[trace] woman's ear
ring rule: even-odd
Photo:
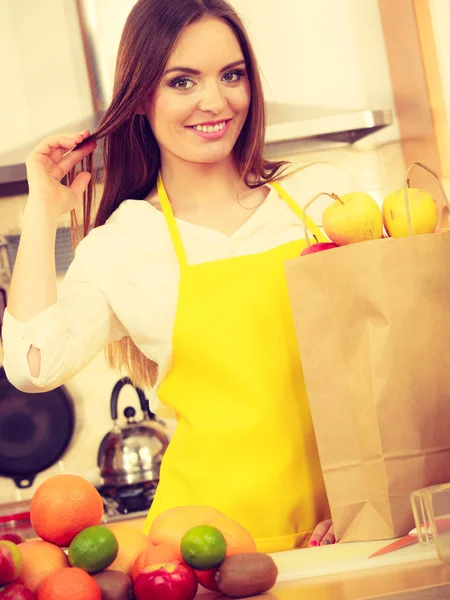
[[[136,111],[136,114],[139,115],[145,115],[146,113],[145,108],[141,105],[139,105]]]

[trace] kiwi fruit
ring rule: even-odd
[[[119,571],[111,570],[104,570],[92,576],[100,587],[102,600],[134,600],[135,598],[132,581],[129,576]]]
[[[260,594],[269,590],[274,586],[278,575],[278,570],[276,564],[270,556],[264,553],[256,552],[250,552],[229,556],[223,561],[216,573],[216,582],[221,592],[229,597],[240,598]]]

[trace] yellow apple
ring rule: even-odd
[[[326,208],[323,214],[323,228],[330,239],[335,243],[340,246],[358,242],[372,240],[381,238],[383,234],[383,222],[381,210],[373,197],[366,193],[360,192],[355,192],[346,194],[339,198],[332,204]]]
[[[431,233],[435,231],[439,219],[438,208],[435,201],[430,193],[420,189],[412,188],[408,188],[408,193],[412,230],[412,234],[422,234]],[[406,237],[409,235],[404,194],[404,188],[391,192],[384,200],[382,209],[383,213],[384,226],[390,237]]]

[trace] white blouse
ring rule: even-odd
[[[180,273],[176,257],[163,213],[147,201],[130,199],[122,202],[105,224],[92,230],[78,245],[74,258],[58,288],[58,301],[25,322],[18,322],[6,309],[4,314],[3,337],[4,368],[9,381],[20,390],[33,393],[52,389],[64,383],[88,364],[107,343],[129,335],[140,350],[159,365],[158,381],[149,394],[151,409],[162,417],[174,417],[172,411],[160,403],[157,394],[158,386],[169,369],[172,352],[172,332],[175,318]],[[233,235],[228,236],[218,231],[177,219],[188,262],[193,264],[262,252],[304,236],[302,223],[271,186],[270,191],[264,202]],[[314,194],[325,191],[341,194],[347,191],[345,173],[336,166],[318,164],[287,177],[281,184],[302,208]],[[41,368],[39,378],[30,375],[26,354],[32,344],[41,352]],[[312,206],[308,213],[317,224],[321,226],[321,213],[330,200]]]

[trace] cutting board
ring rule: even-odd
[[[390,594],[370,598],[366,600],[444,600],[450,598],[450,585],[444,584],[445,585],[434,586]]]
[[[418,561],[437,560],[437,554],[434,544],[423,546],[416,544],[376,558],[368,558],[372,553],[385,546],[393,540],[384,541],[349,543],[339,543],[334,545],[294,550],[276,553],[271,555],[277,565],[279,572],[278,581],[287,581],[295,579],[303,579],[351,571],[390,566]]]
[[[277,582],[306,579],[351,571],[370,569],[420,561],[433,561],[438,558],[434,544],[429,546],[413,545],[377,558],[368,559],[372,553],[385,546],[393,540],[370,542],[344,543],[314,548],[306,548],[270,554],[277,565],[279,573]],[[199,587],[199,595],[205,595],[209,599],[214,599],[218,596]]]

